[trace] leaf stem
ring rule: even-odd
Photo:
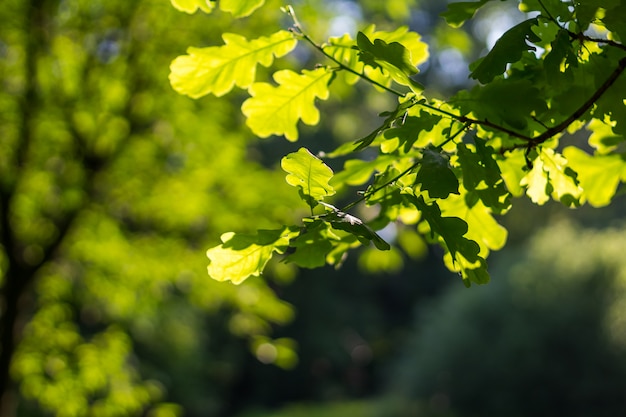
[[[357,71],[351,68],[325,51],[323,46],[317,43],[307,34],[303,30],[291,6],[286,7],[287,12],[294,22],[293,28],[295,33],[307,42],[326,57],[339,65],[340,69],[345,70],[382,89],[399,97],[405,97],[406,93],[401,92],[387,86],[369,77],[365,74]]]

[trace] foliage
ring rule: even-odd
[[[273,327],[292,320],[293,307],[278,298],[275,290],[295,273],[289,265],[270,265],[267,277],[273,288],[261,279],[238,286],[224,286],[206,278],[203,247],[214,246],[223,227],[249,231],[293,217],[291,208],[298,200],[276,170],[249,159],[249,136],[236,129],[238,112],[225,101],[199,104],[173,92],[167,82],[168,62],[183,46],[179,33],[185,33],[185,42],[218,35],[228,27],[226,20],[207,29],[204,20],[180,14],[167,3],[151,1],[34,1],[8,0],[0,5],[0,81],[0,248],[1,306],[0,411],[2,415],[116,416],[125,415],[173,416],[181,414],[180,407],[168,401],[182,402],[195,392],[194,402],[186,401],[188,415],[224,412],[242,356],[263,346],[277,353],[263,361],[286,367],[294,366],[293,343],[272,339]],[[246,47],[235,35],[225,38],[236,48]],[[290,34],[284,45],[295,44]],[[256,193],[238,192],[252,187]]]
[[[375,231],[393,224],[418,224],[412,231],[443,247],[446,266],[460,274],[465,285],[489,282],[486,256],[504,245],[507,233],[493,218],[510,210],[513,196],[525,195],[540,206],[553,199],[573,208],[586,203],[596,206],[609,204],[620,183],[626,180],[623,143],[626,121],[626,47],[623,43],[626,7],[622,2],[600,3],[595,1],[523,0],[518,9],[534,15],[506,31],[487,54],[469,67],[476,85],[445,100],[431,97],[417,81],[418,65],[427,59],[428,51],[419,34],[400,28],[393,31],[376,31],[371,26],[353,35],[348,34],[319,43],[310,36],[289,5],[283,9],[294,23],[289,30],[293,41],[313,50],[323,61],[310,70],[279,70],[272,75],[276,85],[261,81],[249,84],[256,62],[265,65],[272,60],[267,39],[285,36],[283,31],[250,41],[245,45],[260,45],[245,57],[252,62],[234,75],[219,63],[203,62],[202,72],[211,75],[221,93],[235,84],[246,89],[252,97],[241,106],[251,131],[260,137],[283,135],[292,142],[298,139],[298,120],[311,125],[319,122],[318,98],[323,100],[361,80],[371,85],[381,94],[396,96],[397,106],[382,113],[380,126],[359,140],[319,154],[318,166],[339,156],[350,159],[329,181],[336,190],[345,190],[348,185],[361,185],[360,196],[339,209],[330,204],[325,195],[314,196],[303,191],[302,183],[288,182],[298,188],[302,200],[314,210],[299,226],[286,226],[291,232],[276,253],[286,254],[286,260],[304,267],[318,266],[323,258],[330,264],[339,264],[348,250],[372,241],[380,250],[390,247]],[[191,60],[198,50],[193,48],[190,55],[177,58],[170,69],[176,90],[195,97],[199,81],[194,72],[181,69],[177,63]],[[460,26],[491,0],[454,3],[444,15],[453,27]],[[205,49],[221,59],[238,59],[239,55],[225,38],[226,44]],[[261,270],[241,267],[239,276],[223,275],[214,269],[213,279],[241,282]],[[358,206],[378,206],[367,223],[347,212]],[[585,129],[591,133],[586,144],[573,135]],[[299,171],[305,172],[311,161],[304,161]],[[303,183],[315,180],[304,176]],[[242,244],[240,251],[251,250]],[[220,261],[211,255],[211,263]],[[285,158],[295,161],[293,154]]]
[[[621,394],[625,387],[626,371],[623,308],[626,301],[626,264],[620,253],[624,243],[624,226],[600,230],[579,228],[568,222],[559,222],[540,231],[521,251],[505,251],[494,268],[495,282],[483,291],[468,293],[454,288],[436,302],[421,308],[417,327],[389,379],[389,400],[399,411],[395,414],[388,409],[379,415],[472,416],[496,415],[527,416],[567,415],[572,416],[609,416],[623,413],[626,405]]]

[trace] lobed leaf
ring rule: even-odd
[[[311,71],[303,70],[301,74],[288,70],[282,70],[274,73],[274,80],[278,83],[278,87],[265,83],[254,83],[249,90],[252,97],[246,100],[242,105],[242,110],[247,119],[246,123],[257,136],[264,138],[273,134],[284,135],[289,141],[296,141],[298,137],[297,124],[300,119],[306,124],[315,126],[319,121],[319,112],[315,105],[315,98],[327,99],[329,95],[328,86],[332,79],[334,73],[326,68],[318,68]]]
[[[357,45],[359,49],[359,60],[372,68],[387,72],[393,80],[402,85],[410,86],[414,91],[420,91],[424,89],[420,84],[409,78],[419,72],[411,61],[411,55],[409,51],[405,46],[398,42],[394,42],[388,43],[381,39],[376,39],[372,42],[363,32],[359,32],[357,36]]]
[[[265,3],[265,0],[220,0],[219,4],[222,11],[230,12],[234,17],[239,18],[248,16]]]
[[[538,22],[537,18],[532,18],[518,24],[504,33],[496,43],[492,49],[479,63],[470,75],[470,77],[476,79],[482,83],[487,84],[497,76],[503,73],[506,69],[506,64],[517,62],[521,57],[523,51],[536,51],[535,47],[527,43],[527,41],[534,42],[541,40],[532,30],[532,26],[537,26]]]
[[[210,13],[215,7],[215,0],[171,0],[171,4],[178,10],[191,14],[195,13],[199,9],[206,13]]]
[[[381,250],[389,250],[391,246],[373,230],[360,219],[352,215],[343,212],[331,205],[323,203],[322,204],[332,211],[323,216],[324,220],[328,221],[334,229],[345,231],[355,236],[363,243],[373,242],[376,247]]]
[[[424,149],[423,156],[420,162],[420,167],[415,179],[415,183],[421,184],[421,189],[427,191],[430,198],[446,198],[451,194],[459,194],[458,188],[459,184],[458,180],[449,165],[448,159],[441,153],[431,149]]]
[[[468,262],[477,262],[480,250],[480,246],[475,242],[468,239],[464,236],[468,231],[468,224],[462,219],[458,217],[443,217],[440,209],[437,203],[427,204],[421,196],[417,197],[410,195],[409,199],[417,208],[421,212],[423,217],[428,223],[432,232],[441,237],[452,257],[455,258],[457,254],[461,254]]]
[[[457,28],[463,25],[465,21],[471,19],[479,8],[486,4],[489,0],[481,0],[476,2],[459,2],[448,4],[446,11],[440,14],[450,26]]]
[[[255,81],[256,69],[258,64],[268,67],[272,64],[275,57],[282,57],[295,48],[297,41],[289,31],[279,31],[267,37],[262,37],[251,40],[237,34],[227,33],[222,34],[224,45],[218,47],[196,48],[192,47],[187,50],[188,54],[177,57],[171,64],[169,77],[171,85],[177,92],[196,98],[209,94],[213,94],[218,97],[230,92],[235,85],[241,88],[248,88]]]
[[[333,171],[322,161],[309,152],[306,148],[300,148],[297,152],[291,153],[284,157],[281,161],[281,168],[289,174],[286,177],[287,183],[299,189],[305,200],[312,207],[316,206],[318,202],[322,200],[326,197],[335,194],[335,190],[329,183],[333,175]]]
[[[207,256],[210,261],[208,268],[209,276],[218,281],[230,281],[235,284],[239,284],[251,276],[259,276],[271,258],[274,252],[283,253],[288,246],[291,238],[295,237],[298,233],[297,229],[287,227],[277,230],[259,230],[256,235],[236,234],[231,232],[223,234],[221,238],[222,244],[207,250]]]
[[[616,192],[618,186],[621,181],[626,181],[626,162],[621,155],[596,155],[592,156],[577,148],[571,146],[564,149],[563,154],[567,158],[569,165],[577,174],[578,181],[583,190],[583,200],[589,201],[589,204],[595,207],[600,207],[608,205],[611,201]]]

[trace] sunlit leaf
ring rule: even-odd
[[[249,91],[252,96],[243,103],[242,110],[247,119],[246,123],[256,135],[263,138],[274,134],[283,135],[290,141],[296,141],[298,137],[297,122],[301,119],[305,124],[314,125],[319,122],[319,112],[315,105],[315,98],[326,100],[329,94],[328,85],[332,79],[334,73],[326,68],[319,68],[311,71],[303,70],[301,75],[289,70],[282,70],[274,73],[274,80],[278,83],[278,87],[267,83],[255,83],[250,87]]]
[[[211,0],[171,0],[172,5],[177,9],[184,12],[189,13],[195,13],[199,9],[209,14],[214,9],[216,1]]]
[[[385,71],[390,74],[391,78],[398,83],[404,85],[409,86],[416,91],[420,91],[424,88],[409,77],[418,73],[418,71],[411,61],[411,56],[409,50],[400,43],[396,42],[388,43],[381,39],[374,39],[373,43],[363,32],[359,32],[357,38],[357,44],[360,51],[359,58],[364,64],[376,69],[380,69]]]
[[[278,230],[259,230],[256,235],[235,234],[231,232],[223,234],[221,238],[222,244],[207,250],[207,256],[210,261],[208,268],[208,275],[218,281],[230,281],[235,284],[239,284],[251,276],[259,276],[272,256],[274,252],[283,253],[289,244],[291,238],[297,235],[299,231],[285,227]]]
[[[429,225],[432,232],[435,233],[442,238],[447,248],[454,258],[457,254],[461,254],[469,262],[478,262],[480,249],[479,245],[475,242],[466,238],[465,235],[468,231],[468,224],[463,219],[456,217],[443,217],[441,211],[436,203],[431,204],[427,204],[422,197],[409,196],[410,201],[418,208]]]
[[[300,148],[297,152],[291,153],[284,157],[281,161],[281,166],[283,170],[287,172],[286,181],[291,185],[298,188],[301,192],[308,204],[313,208],[320,201],[329,196],[335,194],[335,190],[329,183],[333,175],[333,171],[321,160],[313,155],[305,148]]]
[[[520,185],[527,187],[526,194],[530,197],[532,202],[539,205],[542,205],[549,201],[549,194],[547,189],[548,185],[548,179],[547,174],[543,168],[543,161],[538,156],[533,162],[532,169],[520,180]]]
[[[265,0],[220,0],[219,5],[221,10],[232,13],[234,17],[239,18],[248,16],[264,4]]]
[[[279,31],[270,36],[249,40],[240,35],[228,33],[222,35],[225,45],[217,47],[198,48],[190,47],[187,55],[178,56],[170,65],[170,83],[176,91],[194,98],[198,98],[207,94],[213,94],[218,97],[230,92],[235,85],[241,88],[248,88],[255,80],[257,64],[267,67],[273,63],[275,57],[280,57],[285,55],[295,48],[297,42],[291,33],[284,31]]]
[[[381,250],[390,250],[390,245],[373,230],[360,219],[354,216],[339,210],[330,204],[322,203],[330,212],[322,216],[324,220],[329,222],[333,228],[345,231],[355,236],[363,243],[373,242],[376,247]]]
[[[570,167],[578,174],[577,177],[581,187],[584,191],[583,196],[589,204],[595,207],[600,207],[608,205],[614,196],[620,181],[626,181],[626,161],[619,155],[598,155],[592,156],[577,148],[571,146],[564,149],[563,154],[567,159]]]
[[[444,200],[438,202],[443,216],[462,218],[468,224],[468,230],[464,237],[477,243],[481,246],[480,255],[484,257],[488,255],[490,250],[498,250],[503,248],[506,242],[508,234],[507,230],[497,222],[493,216],[492,211],[480,201],[469,207],[464,195],[452,196]]]

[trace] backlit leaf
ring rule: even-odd
[[[265,0],[219,0],[220,10],[226,11],[232,13],[234,17],[239,18],[248,16],[264,4]]]
[[[345,231],[355,236],[363,243],[373,242],[376,247],[381,250],[389,250],[391,246],[373,230],[360,219],[347,213],[342,212],[332,205],[324,204],[328,208],[330,208],[330,212],[323,216],[326,221],[330,222],[331,226],[336,229]]]
[[[257,235],[236,234],[231,232],[223,234],[221,238],[222,244],[207,250],[207,256],[210,260],[208,267],[208,274],[217,281],[230,281],[238,285],[250,276],[259,276],[272,256],[274,252],[283,253],[289,244],[290,239],[296,236],[299,232],[291,228],[285,227],[278,230],[259,230]]]
[[[171,0],[171,4],[177,9],[190,14],[195,13],[199,9],[207,13],[211,12],[215,6],[216,1],[208,0]]]
[[[301,119],[305,124],[314,125],[319,122],[319,112],[315,105],[315,98],[327,99],[329,94],[328,85],[332,79],[334,73],[326,68],[318,68],[311,71],[303,70],[301,75],[289,70],[282,70],[274,73],[274,80],[278,83],[278,87],[267,83],[255,83],[250,87],[249,91],[252,96],[243,103],[242,110],[247,119],[246,123],[257,136],[264,138],[273,134],[284,135],[289,141],[296,141],[298,137],[297,122]]]
[[[479,261],[480,246],[474,241],[468,239],[464,236],[468,231],[468,224],[463,219],[456,217],[444,217],[437,203],[427,204],[421,196],[417,197],[409,195],[409,200],[418,208],[429,225],[432,232],[441,237],[447,249],[451,254],[454,259],[459,253],[468,261],[472,263]]]
[[[563,153],[567,159],[570,167],[578,174],[577,177],[584,192],[583,197],[591,205],[595,207],[600,207],[608,205],[615,194],[620,181],[626,181],[626,161],[619,155],[598,155],[592,156],[577,148],[571,146],[564,149]]]
[[[274,57],[282,57],[295,48],[297,42],[291,33],[284,31],[279,31],[270,36],[249,40],[240,35],[229,33],[222,34],[225,45],[217,47],[198,48],[190,47],[185,55],[177,57],[170,66],[170,83],[176,91],[194,98],[198,98],[207,94],[213,94],[218,97],[230,92],[235,85],[241,88],[247,88],[255,81],[257,63],[266,67],[273,63]]]
[[[533,168],[520,180],[520,185],[527,186],[526,193],[535,204],[542,205],[549,201],[548,190],[547,191],[548,183],[547,173],[543,170],[543,161],[538,156],[533,162]]]
[[[313,155],[305,148],[300,148],[297,152],[291,153],[284,157],[281,161],[281,166],[283,170],[287,172],[286,181],[291,185],[298,188],[301,192],[308,204],[313,208],[320,201],[326,197],[335,194],[335,190],[329,183],[333,175],[333,171],[322,161]]]
[[[308,219],[304,219],[306,228],[296,238],[291,240],[290,245],[292,252],[285,258],[285,262],[291,262],[301,267],[310,268],[320,267],[326,264],[326,257],[333,248],[333,238],[332,233],[329,233],[330,224],[320,220],[311,221]]]
[[[444,200],[438,202],[443,216],[462,218],[468,224],[468,230],[464,237],[479,244],[480,248],[480,255],[485,257],[489,254],[490,250],[498,250],[505,246],[508,234],[507,230],[495,220],[490,209],[488,208],[480,201],[468,208],[464,194],[457,196],[451,196]]]
[[[480,62],[469,76],[478,80],[483,84],[487,84],[494,78],[504,72],[508,63],[517,62],[521,57],[523,51],[536,51],[535,47],[527,43],[527,41],[534,42],[541,40],[531,29],[538,24],[537,18],[532,18],[520,23],[509,30],[501,36],[492,49]]]

